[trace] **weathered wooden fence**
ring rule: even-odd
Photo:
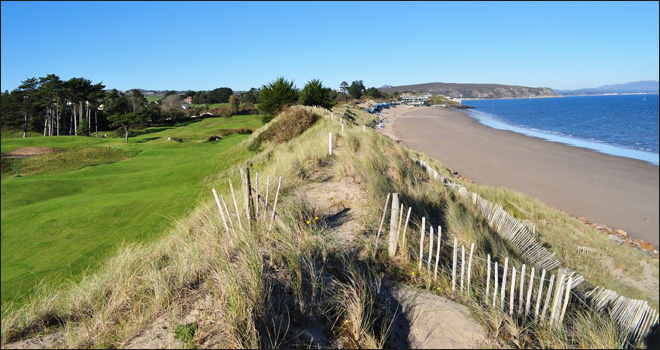
[[[255,173],[255,179],[254,188],[252,185],[249,167],[244,169],[240,167],[241,179],[241,187],[243,194],[245,211],[244,216],[248,230],[254,228],[259,224],[271,230],[274,222],[282,229],[288,230],[289,229],[280,216],[276,211],[281,185],[282,178],[279,176],[277,188],[272,206],[269,201],[270,183],[270,176],[267,176],[265,198],[260,194],[259,179],[259,173]],[[228,180],[235,211],[233,214],[226,203],[223,195],[218,196],[215,187],[211,189],[220,214],[224,230],[228,233],[237,229],[244,229],[238,204],[231,179]],[[236,218],[237,225],[235,226],[232,217]]]
[[[531,322],[547,322],[552,326],[562,325],[570,301],[581,302],[597,313],[608,312],[626,334],[631,342],[638,345],[658,321],[658,312],[645,301],[626,298],[613,291],[597,287],[593,288],[585,287],[589,291],[582,295],[574,288],[586,281],[583,277],[566,267],[561,267],[559,260],[536,240],[536,228],[526,223],[522,223],[506,212],[501,206],[494,204],[471,192],[461,185],[455,184],[443,177],[427,163],[419,159],[412,159],[425,169],[431,178],[447,186],[454,188],[460,196],[475,205],[494,231],[519,249],[524,259],[533,264],[529,270],[526,264],[519,266],[509,266],[509,260],[506,256],[503,265],[488,254],[485,258],[474,252],[474,242],[470,245],[468,261],[465,257],[465,244],[460,244],[455,237],[452,243],[442,241],[442,228],[437,226],[437,243],[434,239],[433,228],[426,229],[426,218],[421,218],[418,261],[418,270],[425,268],[436,280],[440,259],[441,245],[447,245],[452,248],[451,271],[439,270],[451,275],[452,285],[452,292],[469,295],[471,291],[473,262],[484,264],[486,271],[485,290],[473,292],[483,294],[483,300],[489,301],[492,293],[492,303],[488,302],[484,306],[499,309]],[[403,222],[398,218],[405,208],[396,195],[396,205],[392,202],[391,210],[387,209],[390,197],[388,194],[376,242],[376,248],[387,212],[390,211],[390,240],[388,240],[388,254],[395,257],[397,250],[396,244],[407,239],[405,232],[400,239],[398,233],[392,238],[392,232],[398,232]],[[409,252],[407,248],[398,252],[407,258]],[[404,223],[407,230],[411,208]],[[435,262],[432,252],[435,243]],[[425,240],[428,244],[428,255],[426,252]],[[505,302],[508,288],[508,303]],[[460,273],[458,267],[460,254]]]

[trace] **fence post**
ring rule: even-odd
[[[525,275],[526,265],[524,264],[523,263],[521,271],[521,275],[519,295],[519,303],[517,313],[519,316],[522,310],[524,298],[524,289]]]
[[[276,192],[276,197],[275,197],[273,209],[271,219],[269,225],[269,230],[271,229],[273,221],[275,216],[276,210],[276,205],[277,205],[280,188],[281,182],[281,177],[280,175],[278,182],[278,186]]]
[[[388,193],[385,204],[383,214],[379,228],[376,239],[374,251],[374,255],[376,253],[377,249],[378,242],[384,222],[387,211],[388,206],[390,197],[391,195],[392,194]]]
[[[216,202],[225,228],[227,233],[229,233],[229,229],[223,211],[220,201],[214,188],[212,188],[212,192],[214,196]]]
[[[423,246],[425,230],[425,217],[422,217],[422,223],[420,235],[420,249],[418,265],[418,270],[421,271],[422,264],[423,258]]]
[[[264,214],[267,218],[267,211],[269,195],[269,181],[270,177],[268,174],[267,179],[267,183],[266,194],[264,208]]]
[[[438,238],[436,248],[436,258],[434,272],[434,280],[438,279],[437,278],[437,275],[439,260],[440,249],[442,232],[441,227],[442,226],[438,225]]]
[[[432,254],[434,241],[433,238],[433,229],[432,225],[430,225],[429,236],[429,251],[427,265],[427,270],[430,272],[431,263],[432,259]]]
[[[541,299],[542,299],[542,295],[544,282],[544,279],[546,272],[545,268],[544,270],[543,268],[539,285],[537,300],[535,310],[535,321],[538,319],[539,315]]]
[[[529,285],[528,288],[526,302],[525,313],[526,317],[529,313],[530,304],[533,288],[534,279],[535,273],[535,267],[533,266],[531,270],[530,277]]]
[[[237,219],[238,221],[239,227],[241,230],[243,229],[240,217],[241,216],[238,208],[234,190],[233,187],[231,179],[228,179],[232,196],[232,197],[237,215]]]
[[[455,292],[456,280],[457,257],[457,238],[454,239],[453,254],[453,259],[452,278],[452,292]]]
[[[496,260],[495,263],[494,269],[495,275],[494,281],[493,298],[493,308],[495,308],[497,299],[498,285],[499,281],[498,280],[498,263]]]
[[[406,221],[404,226],[403,235],[401,242],[401,248],[403,259],[403,261],[408,262],[409,260],[409,250],[407,244],[407,231],[412,208],[410,206],[406,217]]]
[[[396,250],[396,235],[398,227],[397,226],[397,219],[399,215],[399,207],[400,205],[399,200],[398,193],[393,193],[392,198],[391,210],[390,223],[390,229],[388,241],[388,253],[389,257],[394,257]]]
[[[461,271],[460,290],[461,294],[463,293],[464,287],[464,282],[465,262],[465,248],[466,247],[462,246],[461,252]]]
[[[329,132],[329,155],[332,156],[332,134],[333,133]]]
[[[508,257],[506,257],[505,260],[504,270],[503,273],[503,277],[500,295],[500,307],[502,311],[504,306],[505,301],[506,289],[505,291],[506,285],[506,281],[508,269]]]
[[[516,284],[516,270],[515,266],[512,266],[512,270],[510,294],[510,308],[509,313],[511,317],[513,315],[514,305],[515,286]]]
[[[224,212],[227,213],[227,218],[231,227],[232,230],[234,230],[234,226],[232,221],[230,211],[229,211],[223,196],[221,193],[220,197],[224,208]]]
[[[470,250],[468,266],[467,279],[467,291],[468,297],[470,293],[471,277],[471,271],[472,261],[474,249],[474,243],[472,243],[471,246]]]
[[[544,320],[552,294],[553,287],[554,283],[555,275],[553,274],[550,279],[548,290],[544,304],[543,310],[542,311],[540,320],[542,321]]]
[[[550,325],[552,326],[559,315],[560,310],[558,310],[561,304],[562,297],[565,280],[565,270],[562,269],[561,273],[561,277],[559,278],[558,283],[556,288],[551,311],[550,316]]]
[[[255,219],[258,219],[259,215],[259,199],[258,201],[259,195],[259,174],[257,171],[255,174],[255,188],[254,195]]]
[[[402,228],[402,224],[403,214],[405,211],[404,206],[405,205],[401,204],[399,210],[399,220],[398,220],[396,233],[395,240],[395,250],[394,254],[396,255],[396,251],[398,247],[399,243],[400,235]]]
[[[486,304],[488,304],[488,300],[490,283],[491,265],[491,257],[489,253],[487,256],[487,277],[486,292],[485,296]]]
[[[250,199],[251,189],[250,172],[249,167],[246,167],[244,173],[245,177],[244,186],[244,197],[246,205],[246,214],[248,218],[248,229],[251,229],[251,225],[254,215],[254,208]]]
[[[564,301],[561,313],[559,320],[559,323],[563,323],[564,318],[567,306],[569,302],[572,285],[572,275],[568,280],[566,288],[566,292],[565,294]]]

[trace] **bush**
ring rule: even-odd
[[[294,105],[298,100],[299,93],[295,86],[293,81],[287,81],[282,77],[279,78],[267,85],[263,86],[259,94],[259,110],[268,115],[276,115],[281,111],[288,106]]]
[[[290,108],[280,114],[280,119],[263,132],[256,138],[253,141],[248,148],[249,151],[255,152],[259,151],[261,144],[265,141],[270,141],[276,144],[283,143],[299,135],[316,123],[320,119],[320,115],[302,108]]]

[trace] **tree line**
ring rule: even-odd
[[[281,77],[258,88],[253,88],[236,96],[230,88],[224,87],[208,91],[188,91],[182,95],[170,90],[159,101],[149,101],[140,90],[134,89],[124,92],[113,89],[106,90],[104,85],[84,78],[74,78],[64,81],[54,74],[50,74],[44,77],[26,79],[17,88],[10,92],[6,90],[0,96],[1,115],[0,122],[3,130],[21,130],[23,137],[27,137],[29,132],[37,132],[46,136],[73,135],[98,137],[98,130],[108,130],[114,128],[122,132],[128,143],[129,131],[134,128],[151,125],[177,122],[195,115],[200,115],[206,110],[202,107],[183,109],[183,98],[190,96],[193,104],[228,103],[230,105],[218,108],[215,114],[228,117],[232,115],[259,113],[264,114],[265,123],[285,107],[296,104],[330,108],[336,104],[364,97],[377,98],[386,98],[390,96],[381,93],[375,88],[366,89],[361,80],[354,81],[351,85],[343,81],[338,92],[323,85],[319,79],[310,80],[300,91],[293,82]]]

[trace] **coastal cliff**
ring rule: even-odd
[[[453,98],[476,99],[526,98],[555,97],[559,96],[553,89],[545,87],[536,88],[530,87],[493,84],[469,84],[447,83],[427,83],[423,84],[418,84],[378,88],[383,92],[392,93],[397,91],[401,93],[406,92],[412,92],[438,94],[447,96]]]

